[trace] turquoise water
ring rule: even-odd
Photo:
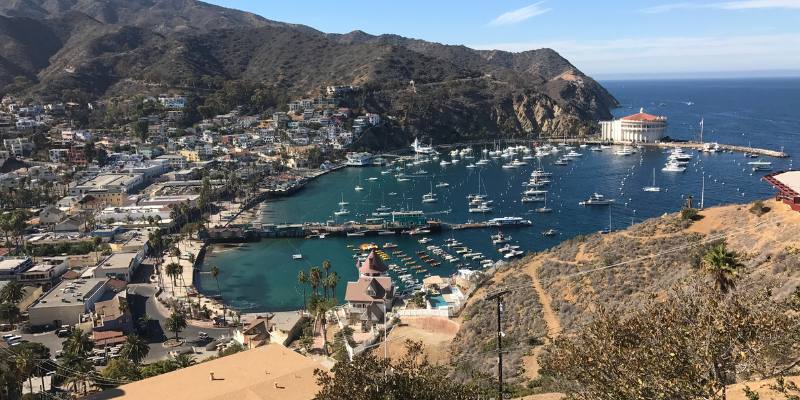
[[[700,199],[702,175],[706,177],[705,206],[767,198],[773,194],[772,187],[760,181],[761,174],[746,169],[747,158],[737,153],[704,154],[696,153],[686,172],[677,174],[660,172],[667,156],[661,150],[651,149],[626,157],[614,155],[610,148],[600,152],[575,149],[584,155],[566,166],[553,166],[554,156],[542,158],[543,167],[553,173],[547,204],[555,211],[549,215],[531,212],[539,203],[520,203],[523,182],[527,180],[536,160],[526,160],[530,165],[514,170],[501,169],[501,161],[495,161],[483,168],[470,170],[464,161],[457,165],[442,167],[436,162],[420,166],[430,174],[401,183],[391,175],[382,175],[377,167],[344,169],[327,175],[311,183],[294,196],[269,202],[262,220],[268,223],[291,223],[333,220],[362,220],[382,204],[395,209],[424,210],[429,217],[455,223],[505,216],[518,216],[533,220],[533,227],[505,230],[524,251],[536,251],[548,248],[567,238],[608,228],[610,216],[612,228],[619,229],[638,221],[678,210],[687,194]],[[780,83],[752,81],[710,82],[610,82],[605,84],[624,105],[614,113],[624,115],[641,106],[670,118],[670,136],[690,139],[701,114],[705,119],[708,140],[784,149],[795,155],[799,150],[796,139],[800,129],[800,80],[787,80]],[[452,237],[496,260],[500,258],[489,238],[496,230],[466,230],[432,236],[433,242],[423,245],[407,235],[358,238],[292,239],[265,240],[231,250],[210,252],[202,268],[217,265],[221,268],[220,281],[227,304],[244,311],[274,311],[300,308],[304,293],[296,282],[297,272],[329,259],[341,278],[336,295],[341,299],[347,281],[357,277],[352,251],[346,246],[369,242],[377,243],[394,242],[410,256],[432,244],[441,246],[446,239]],[[492,214],[467,213],[466,195],[477,191],[480,174],[483,189],[494,201]],[[596,191],[616,200],[613,207],[582,207],[577,203]],[[421,197],[438,181],[450,182],[449,188],[433,188],[439,197],[438,203],[421,203]],[[216,294],[216,284],[204,273],[198,278],[201,291]],[[343,195],[352,214],[338,218],[333,215]],[[450,275],[454,267],[444,261],[440,267],[427,269],[429,273]],[[660,193],[643,192],[641,187],[651,185],[654,167]],[[772,160],[775,170],[791,168],[792,159]],[[557,236],[542,236],[542,232],[550,228],[558,230]],[[303,260],[292,260],[292,254],[303,254]],[[358,193],[353,189],[358,184],[366,189]]]
[[[448,305],[448,304],[443,297],[443,296],[439,295],[437,296],[433,296],[429,298],[429,300],[431,304],[434,308],[445,307]]]

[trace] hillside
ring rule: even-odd
[[[596,128],[593,121],[608,118],[617,101],[600,85],[550,48],[520,52],[482,51],[390,35],[374,36],[358,31],[343,35],[325,34],[309,27],[267,20],[256,15],[189,0],[17,0],[0,3],[0,87],[17,94],[30,94],[47,99],[62,99],[80,93],[95,99],[135,93],[156,93],[171,90],[196,93],[202,96],[223,89],[220,82],[239,81],[296,96],[313,95],[326,85],[353,84],[365,88],[350,104],[393,116],[395,122],[386,130],[368,133],[360,144],[371,147],[403,146],[417,135],[438,142],[543,135],[584,135]]]
[[[452,361],[460,365],[455,375],[466,380],[469,371],[491,371],[496,362],[494,352],[475,352],[476,348],[491,348],[494,344],[494,314],[489,303],[482,300],[487,292],[509,286],[516,288],[506,300],[507,314],[506,331],[509,350],[505,371],[511,382],[518,384],[533,381],[535,386],[547,384],[539,380],[539,356],[549,350],[537,343],[551,343],[555,337],[574,335],[589,324],[601,309],[623,316],[662,299],[674,288],[695,277],[704,276],[699,270],[701,257],[711,245],[724,240],[729,248],[739,253],[745,266],[737,287],[770,287],[773,299],[786,299],[800,284],[800,272],[796,267],[800,262],[800,215],[781,203],[771,200],[764,202],[770,211],[760,216],[749,211],[750,205],[732,205],[707,209],[699,214],[703,217],[695,222],[681,220],[678,214],[665,215],[608,235],[594,234],[569,240],[550,250],[536,254],[497,273],[488,285],[473,295],[463,314],[462,326],[451,347]]]

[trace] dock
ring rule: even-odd
[[[718,144],[719,149],[729,152],[737,152],[753,154],[770,157],[779,158],[785,158],[789,157],[789,154],[783,151],[779,151],[753,147],[724,144]],[[664,143],[638,143],[642,146],[648,146],[664,148],[673,148],[677,147],[698,150],[703,150],[703,143],[695,142],[666,142]]]

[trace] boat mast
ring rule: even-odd
[[[700,125],[700,142],[701,144],[704,143],[703,138],[704,120],[705,119],[701,118]]]
[[[704,209],[704,197],[705,179],[704,174],[703,172],[702,179],[701,197],[700,204],[700,208],[701,210]]]

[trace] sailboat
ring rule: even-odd
[[[544,198],[544,205],[543,203],[542,207],[536,208],[534,211],[538,213],[548,213],[553,211],[552,208],[547,207],[546,202],[547,197],[547,193],[545,193]]]
[[[431,185],[429,193],[423,195],[422,199],[422,203],[433,203],[438,201],[438,200],[433,192],[433,187],[432,182],[431,180],[430,185]]]
[[[645,186],[642,191],[649,192],[660,192],[661,188],[655,185],[655,168],[653,168],[653,181],[652,186]]]
[[[348,203],[344,201],[343,194],[342,195],[342,201],[339,202],[340,208],[340,210],[334,212],[335,217],[336,216],[340,216],[349,215],[350,211],[345,208],[345,206],[350,203]]]
[[[356,191],[362,191],[363,189],[363,188],[360,184],[362,180],[360,171],[359,173],[359,184],[356,185],[354,189]]]

